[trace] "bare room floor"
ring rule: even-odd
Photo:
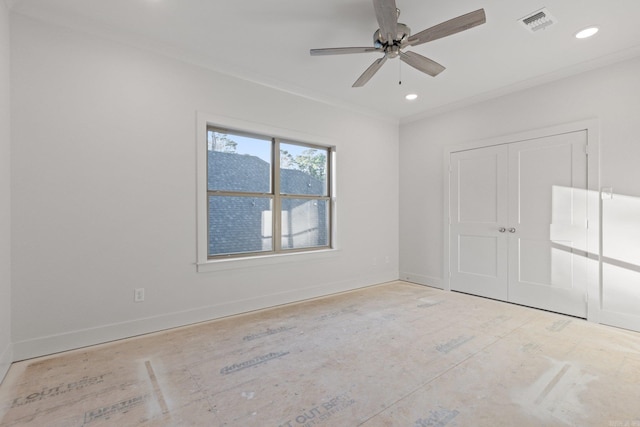
[[[0,426],[328,426],[410,426],[640,426],[640,334],[608,327],[565,316],[466,295],[399,282],[163,332],[14,364],[0,389]]]

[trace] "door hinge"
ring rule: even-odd
[[[585,144],[584,149],[586,155],[588,156],[589,154],[589,148],[588,144]]]

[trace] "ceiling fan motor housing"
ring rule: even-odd
[[[398,45],[402,44],[411,34],[410,28],[406,25],[402,23],[397,23],[397,33],[395,38],[391,41],[385,41],[386,37],[384,37],[379,29],[374,32],[373,37],[374,47],[379,48],[383,48],[387,46]]]

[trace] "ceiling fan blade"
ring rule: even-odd
[[[327,55],[350,54],[358,53],[377,52],[383,52],[383,49],[372,47],[345,47],[341,48],[329,48],[311,49],[310,52],[311,56]]]
[[[397,37],[397,31],[398,14],[395,0],[373,0],[374,7],[383,42],[392,41]]]
[[[438,63],[430,59],[411,51],[407,52],[400,51],[400,59],[404,62],[413,67],[425,73],[434,77],[440,73],[445,70],[445,67]]]
[[[486,23],[486,16],[483,8],[473,12],[457,17],[434,26],[413,35],[408,38],[407,45],[413,46],[439,39],[477,26]]]
[[[361,87],[365,85],[382,66],[386,62],[387,58],[386,56],[383,56],[370,65],[365,71],[357,80],[351,87]]]

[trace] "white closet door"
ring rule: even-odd
[[[509,259],[508,301],[586,318],[586,273],[587,261],[584,255],[586,249],[587,181],[586,130],[509,144],[509,219],[508,223]]]
[[[450,254],[451,289],[472,294],[503,300],[507,300],[507,234],[504,230],[507,220],[507,146],[498,146],[455,153],[451,154],[450,207]]]

